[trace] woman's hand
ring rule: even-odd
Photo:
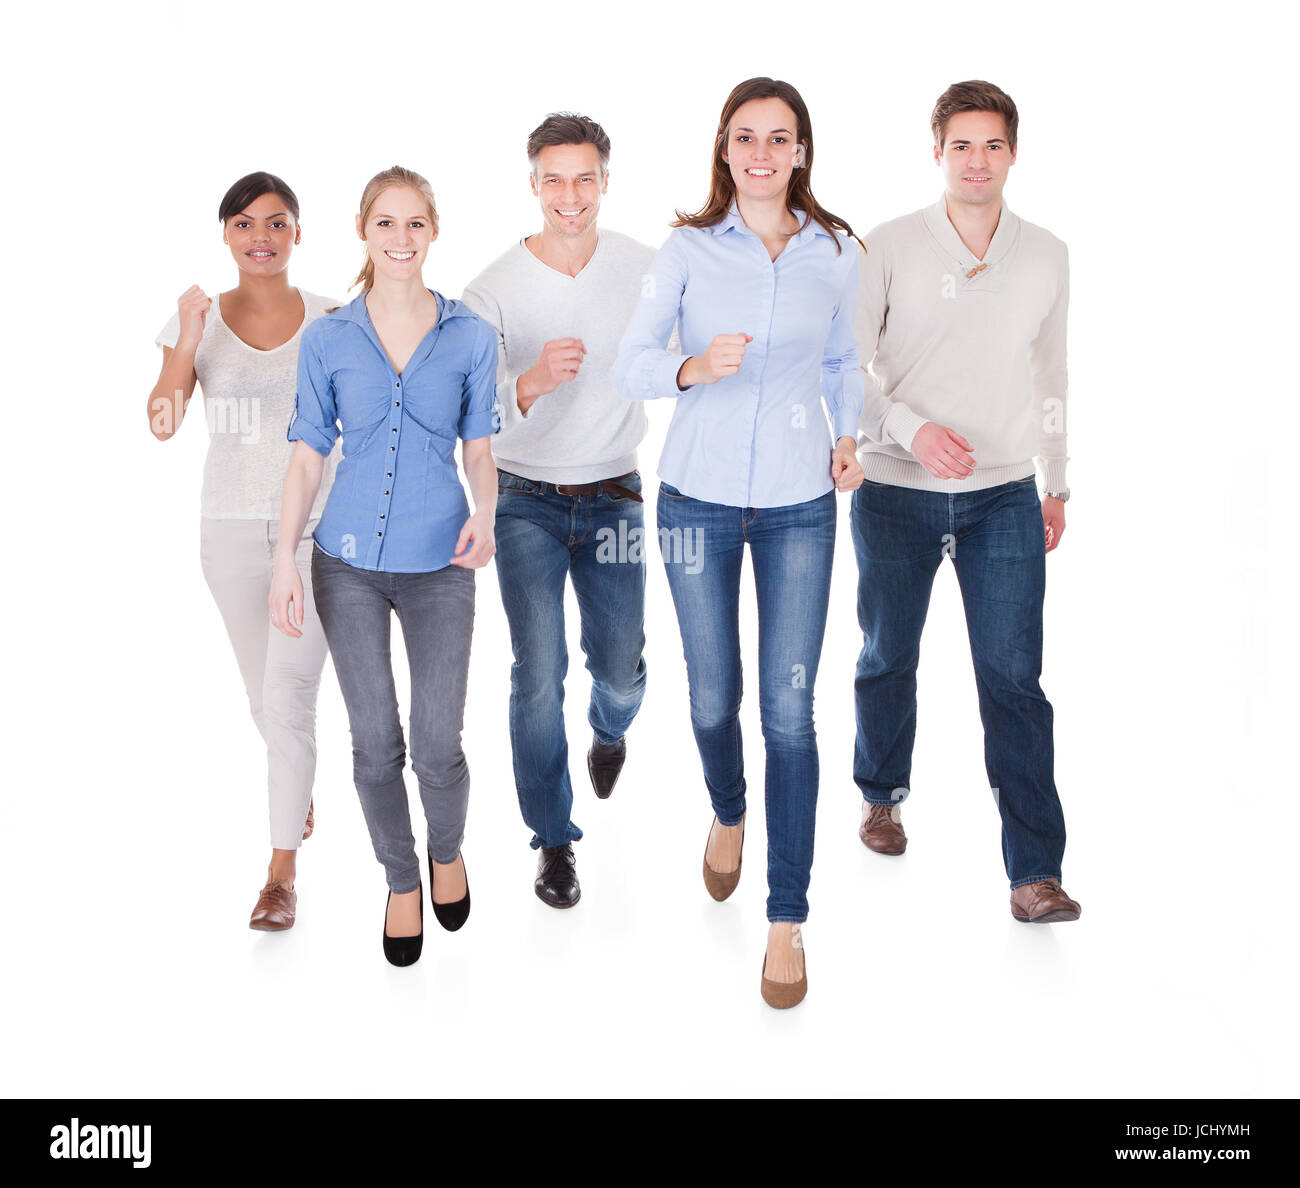
[[[475,569],[483,567],[495,554],[494,524],[495,509],[485,510],[470,516],[461,530],[450,564]],[[471,541],[473,546],[464,551]]]
[[[753,336],[745,333],[715,335],[704,355],[692,356],[685,360],[679,369],[677,379],[678,388],[683,390],[698,384],[712,384],[727,376],[737,374],[743,361],[747,344],[753,341]]]
[[[177,348],[197,346],[202,337],[207,313],[211,307],[212,301],[198,285],[193,285],[183,293],[178,300],[179,330]]]
[[[933,477],[944,479],[964,479],[974,472],[975,461],[971,452],[973,448],[965,438],[948,428],[933,422],[926,422],[916,433],[911,446],[911,453]]]
[[[838,491],[855,491],[864,480],[864,474],[857,457],[856,442],[853,437],[844,436],[839,438],[831,454],[831,476]]]
[[[304,620],[304,588],[295,562],[276,559],[268,600],[268,604],[272,625],[291,638],[301,637],[302,633],[300,629]]]

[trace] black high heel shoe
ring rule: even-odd
[[[388,901],[386,904],[383,937],[383,949],[386,959],[395,966],[404,967],[415,963],[421,957],[423,933],[422,884],[419,891],[421,930],[417,935],[405,937],[392,937],[387,934],[386,924]],[[389,902],[392,896],[391,890],[389,894]]]
[[[431,902],[436,919],[445,930],[454,932],[462,927],[469,916],[471,903],[466,868],[466,893],[460,900],[445,904],[440,904],[433,900],[433,863],[431,852],[428,853],[431,878]],[[463,854],[461,856],[462,865],[464,866]]]

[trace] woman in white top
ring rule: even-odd
[[[308,614],[301,638],[290,638],[269,626],[267,604],[277,543],[282,481],[293,446],[285,438],[294,403],[299,342],[306,325],[340,303],[289,286],[288,267],[293,248],[300,241],[299,204],[291,189],[276,176],[259,171],[238,180],[227,192],[218,210],[224,239],[239,270],[237,286],[212,300],[196,284],[179,297],[178,309],[155,340],[163,349],[163,367],[149,399],[150,429],[160,441],[176,433],[197,382],[202,388],[210,436],[201,497],[201,558],[204,575],[225,623],[246,688],[253,719],[266,744],[272,853],[267,879],[249,921],[252,929],[280,932],[293,926],[296,912],[296,849],[313,829],[312,788],[315,771],[315,703],[327,647],[317,616]],[[311,600],[310,557],[312,536],[338,461],[337,450],[326,466],[324,481],[296,553],[307,602]]]

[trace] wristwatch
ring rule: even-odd
[[[1070,492],[1067,487],[1063,492],[1045,492],[1046,497],[1058,499],[1063,502],[1069,501],[1070,496]]]

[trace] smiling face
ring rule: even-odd
[[[530,178],[533,194],[539,198],[545,225],[550,232],[563,237],[578,236],[595,226],[602,195],[607,191],[608,175],[602,172],[599,150],[592,143],[545,146],[538,152],[533,173]]]
[[[797,120],[791,107],[781,98],[753,99],[739,106],[730,122],[721,156],[729,168],[738,196],[753,201],[784,199],[788,190],[796,159],[801,159],[805,150],[798,140]]]
[[[357,216],[357,232],[366,244],[376,275],[402,281],[419,276],[430,245],[437,236],[425,196],[417,190],[408,186],[394,186],[381,192],[375,199],[363,224],[361,215]]]
[[[255,276],[270,276],[287,270],[293,246],[300,241],[300,229],[284,198],[274,193],[268,193],[260,196],[226,221],[222,238],[229,245],[233,258],[241,270]]]
[[[974,111],[956,113],[949,118],[943,146],[934,146],[934,155],[944,174],[947,193],[952,199],[974,205],[1000,204],[1004,185],[1016,155],[1008,143],[1006,124],[1002,116],[995,112]]]

